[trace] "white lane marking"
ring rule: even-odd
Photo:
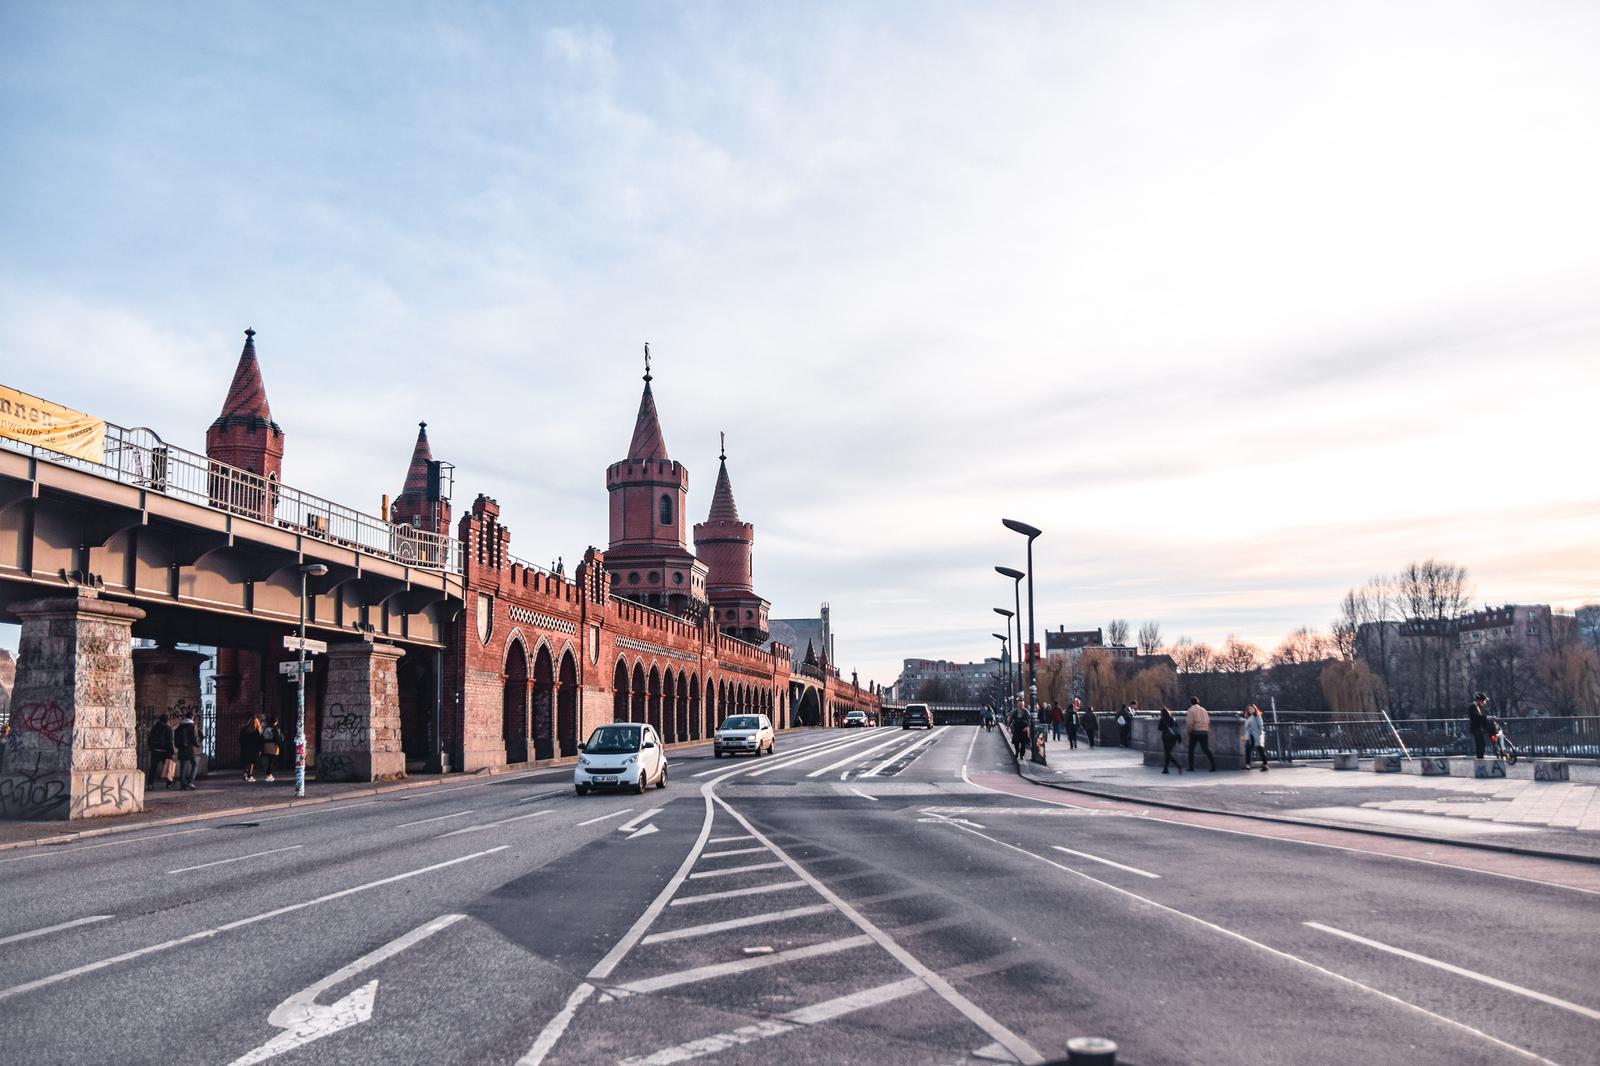
[[[879,797],[871,795],[857,788],[852,787],[850,791],[863,798],[873,801],[879,801]]]
[[[815,743],[792,749],[786,747],[785,758],[810,752],[838,744],[841,740],[836,737],[828,737]],[[697,778],[711,775],[728,769],[720,765],[715,765],[710,768],[691,775]]]
[[[824,903],[793,908],[785,910],[697,925],[647,935],[639,942],[643,945],[689,938],[750,926],[784,921],[831,911],[832,907]]]
[[[475,813],[475,809],[468,809],[459,812],[427,818],[402,824],[395,828],[404,828],[463,816],[468,814]]]
[[[748,834],[738,834],[720,837],[711,838],[706,842],[711,844],[726,843],[743,840],[754,839]]]
[[[378,981],[374,980],[356,989],[332,1005],[317,1004],[315,1000],[322,992],[395,955],[464,918],[464,914],[448,914],[423,925],[359,958],[283,1001],[268,1017],[269,1025],[287,1030],[232,1062],[229,1066],[251,1066],[335,1032],[371,1020]]]
[[[54,925],[30,931],[8,935],[0,938],[0,946],[64,930],[110,919],[114,915],[95,915],[72,920]]]
[[[176,869],[167,871],[168,874],[177,874],[245,860],[302,848],[304,845],[293,845],[250,854]]]
[[[692,873],[688,876],[690,880],[694,880],[726,876],[783,867],[783,863],[775,861],[773,862],[758,863],[735,867],[722,868]]]
[[[847,749],[874,739],[871,733],[861,737],[840,742],[818,749],[812,750],[805,754],[792,758],[786,758],[779,762],[751,772],[749,776],[754,777],[808,762],[813,759]]]
[[[961,827],[966,832],[1055,867],[1113,892],[1143,903],[1161,911],[1192,922],[1226,937],[1257,948],[1272,955],[1298,964],[1343,984],[1362,990],[1401,1007],[1491,1043],[1526,1059],[1552,1066],[1561,1066],[1535,1053],[1509,1043],[1464,1023],[1437,1013],[1317,964],[1199,917],[1158,902],[1127,889],[1058,863],[1044,856],[969,828]]]
[[[866,749],[852,753],[826,766],[810,772],[806,775],[809,779],[821,776],[857,761],[864,759],[876,752],[897,744],[903,744],[910,738],[906,736],[896,736]]]
[[[601,816],[577,823],[578,827],[584,827],[617,817],[630,812],[635,808],[629,807]]]
[[[1303,925],[1439,969],[1578,1014],[1591,1020],[1600,1021],[1600,1011],[1574,1003],[1442,961],[1313,921],[1305,921]]]
[[[633,993],[648,993],[805,959],[830,955],[873,944],[872,938],[866,935],[856,935],[756,957],[701,966],[624,983],[616,987],[622,991]]]
[[[1123,864],[1098,856],[1057,845],[1051,845],[1054,850],[1086,859],[1152,879],[1160,879],[1161,875]],[[961,821],[959,818],[954,821]]]
[[[820,1024],[860,1010],[890,1002],[928,989],[919,978],[911,977],[794,1010],[776,1019],[771,1019],[660,1050],[649,1055],[622,1059],[618,1066],[666,1066],[721,1052],[731,1048],[792,1031],[803,1026]]]
[[[711,799],[757,839],[766,844],[799,877],[912,973],[918,977],[943,999],[1005,1048],[1018,1061],[1027,1064],[1041,1063],[1045,1058],[1023,1038],[1009,1029],[955,989],[949,982],[929,968],[762,834],[725,800],[714,795],[713,785],[705,789]]]
[[[484,830],[512,823],[530,819],[550,814],[552,810],[547,808],[541,810],[476,825],[470,826],[440,834],[435,839],[445,838]]]
[[[114,965],[190,943],[345,897],[508,850],[508,844],[496,847],[333,892],[169,940],[82,965],[35,980],[0,990],[0,1001]]]
[[[657,807],[645,811],[621,826],[617,827],[617,832],[631,832],[639,828],[641,823],[659,813],[665,808]]]
[[[742,848],[732,849],[714,852],[702,852],[702,858],[713,858],[736,855],[767,852],[764,847],[757,846]]]
[[[330,804],[323,806],[318,806],[317,809],[257,818],[247,813],[243,813],[239,817],[244,820],[254,821],[262,824],[301,817],[341,812],[362,807],[379,804],[379,800],[373,799],[347,804]]]
[[[875,777],[884,769],[899,759],[908,755],[925,745],[929,745],[949,729],[948,725],[927,734],[912,744],[891,755],[864,773],[859,775],[858,779],[866,777]]]
[[[805,887],[805,881],[791,881],[753,887],[678,898],[671,901],[671,906],[679,906],[751,895],[763,894]]]
[[[64,845],[41,845],[34,848],[33,853],[12,858],[0,859],[0,863],[8,863],[33,859],[64,856],[78,853],[83,850],[161,839],[174,836],[213,831],[217,827],[206,826],[197,828],[157,834],[130,837],[101,843],[81,844],[75,847]]]
[[[583,981],[575,988],[560,1011],[547,1023],[528,1052],[517,1061],[516,1066],[540,1066],[559,1041],[581,1005],[592,996],[595,990],[593,985]]]

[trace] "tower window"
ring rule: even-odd
[[[659,515],[661,525],[669,525],[673,524],[673,503],[670,494],[663,494],[660,499]]]

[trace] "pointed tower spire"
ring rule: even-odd
[[[246,329],[244,344],[227,394],[218,417],[212,422],[206,433],[206,453],[209,458],[275,480],[280,476],[284,449],[284,436],[281,428],[272,419],[254,344],[255,330]],[[238,502],[219,498],[217,505],[238,509]]]
[[[644,386],[634,431],[627,456],[629,460],[658,460],[667,459],[668,455],[651,386],[650,356],[647,343],[645,349],[645,361]]]
[[[732,522],[739,522],[739,516],[731,487],[731,483],[726,464],[725,438],[724,434],[721,454],[719,455],[720,467],[708,518],[709,523],[724,520]]]
[[[428,486],[428,466],[432,461],[431,449],[426,430],[426,421],[419,422],[419,431],[403,487],[402,496],[416,496],[424,499]]]
[[[434,465],[426,422],[419,422],[419,429],[402,490],[391,505],[389,519],[392,523],[406,525],[436,533],[445,533],[449,530],[450,502],[437,489],[430,491],[430,467]]]
[[[247,328],[245,342],[228,392],[219,417],[212,425],[221,427],[234,424],[274,427],[254,344],[255,331]]]

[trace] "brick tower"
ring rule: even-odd
[[[206,453],[209,458],[259,475],[275,482],[280,478],[284,447],[283,431],[272,419],[254,344],[254,329],[246,329],[243,349],[221,412],[206,431]]]
[[[754,593],[752,555],[754,528],[752,524],[740,521],[731,487],[724,439],[718,477],[707,521],[696,525],[693,531],[696,553],[708,568],[706,589],[712,615],[721,631],[752,643],[765,643],[769,634],[768,618],[770,603]]]
[[[689,618],[702,618],[706,612],[706,566],[687,549],[685,509],[688,487],[688,471],[668,455],[651,386],[649,346],[645,347],[644,389],[627,458],[608,467],[606,478],[610,501],[610,544],[605,556],[605,568],[611,573],[613,594]]]
[[[393,501],[389,518],[392,523],[411,526],[431,533],[446,534],[450,527],[450,502],[442,497],[442,490],[438,476],[429,477],[433,459],[424,421],[420,422],[418,434],[402,491]]]

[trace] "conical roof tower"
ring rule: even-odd
[[[696,525],[694,531],[696,553],[707,565],[707,596],[719,629],[753,643],[764,643],[769,637],[769,602],[754,594],[753,585],[753,524],[740,520],[727,467],[726,441],[723,435],[719,472],[707,521]]]
[[[246,329],[244,344],[220,413],[207,430],[206,449],[208,458],[276,481],[280,478],[284,446],[283,430],[273,421],[254,344],[255,330]]]

